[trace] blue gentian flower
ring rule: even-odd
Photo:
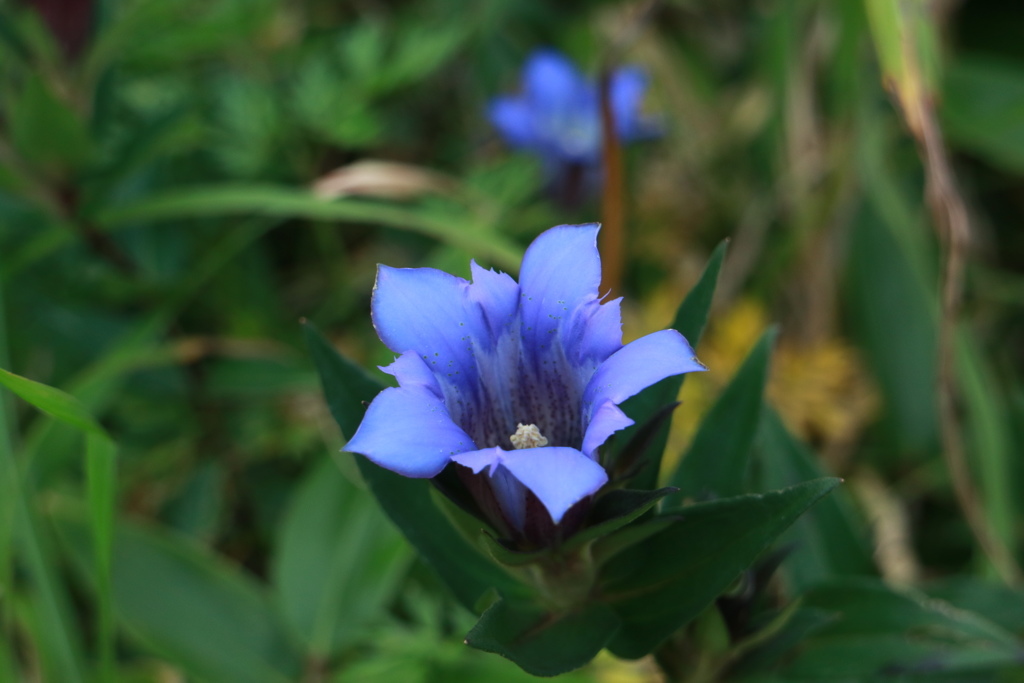
[[[383,370],[397,378],[399,387],[384,389],[371,403],[360,426],[345,448],[406,477],[433,478],[450,466],[485,477],[507,529],[523,530],[529,496],[535,496],[556,525],[573,505],[597,492],[609,479],[598,459],[598,449],[613,433],[634,423],[619,409],[619,403],[665,377],[703,369],[686,340],[675,330],[659,331],[622,346],[620,298],[602,303],[598,295],[601,271],[596,224],[554,227],[541,234],[525,252],[518,285],[511,276],[472,264],[472,282],[435,269],[379,267],[372,299],[373,324],[383,344],[400,356]]]
[[[490,104],[488,114],[492,123],[510,146],[533,151],[543,159],[550,172],[557,172],[562,165],[573,164],[596,166],[600,162],[602,149],[600,101],[596,83],[585,78],[567,58],[552,50],[540,50],[533,53],[524,67],[521,94],[497,97]],[[641,103],[647,87],[647,80],[643,71],[635,67],[624,67],[614,71],[611,76],[609,99],[618,138],[624,142],[650,137],[658,133],[658,125],[641,114]]]

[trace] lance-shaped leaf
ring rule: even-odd
[[[622,628],[608,647],[614,654],[626,658],[639,658],[652,651],[673,632],[690,621],[719,595],[788,527],[813,504],[839,484],[839,479],[819,479],[783,490],[759,495],[749,495],[691,506],[679,512],[677,520],[664,530],[613,558],[602,568],[601,595],[622,621]]]
[[[976,614],[910,591],[896,590],[875,579],[850,579],[814,588],[804,600],[804,606],[834,613],[838,617],[817,632],[801,646],[798,656],[784,671],[787,676],[803,680],[863,680],[923,674],[977,673],[1019,665],[1024,661],[1024,643],[1009,632]]]
[[[744,492],[751,448],[756,433],[776,330],[772,328],[764,333],[722,394],[702,421],[690,447],[673,476],[671,484],[679,488],[683,496],[700,499],[735,496]]]
[[[556,615],[537,609],[519,609],[501,600],[488,609],[467,636],[466,643],[476,648],[501,655],[513,661],[527,672],[537,676],[554,676],[582,666],[595,657],[613,637],[619,626],[619,621],[613,610],[599,603],[591,603],[569,613]]]
[[[495,560],[509,566],[520,566],[542,561],[553,555],[568,555],[625,527],[656,505],[658,501],[676,492],[675,488],[668,487],[654,491],[613,490],[598,499],[588,520],[589,525],[554,548],[531,552],[517,551],[508,547],[499,540],[485,532],[483,537],[485,546]]]
[[[462,537],[432,500],[428,480],[406,478],[377,466],[365,458],[358,457],[356,461],[363,477],[388,516],[461,602],[470,610],[475,610],[477,602],[489,589],[495,588],[508,597],[526,595],[525,587],[495,565]],[[326,400],[343,433],[354,434],[366,405],[382,389],[361,368],[339,354],[310,323],[305,323],[306,339],[321,379]]]
[[[692,347],[696,349],[707,322],[718,277],[727,249],[728,241],[723,241],[716,247],[700,279],[683,300],[677,311],[672,328],[678,331],[688,340]],[[624,403],[623,409],[637,424],[618,435],[618,443],[623,444],[629,443],[634,432],[649,423],[652,416],[676,399],[686,376],[675,376],[662,380]],[[662,456],[668,440],[670,424],[664,423],[650,441],[644,466],[640,469],[629,485],[637,489],[650,489],[656,486]]]
[[[309,656],[328,659],[366,635],[367,626],[382,616],[407,566],[412,552],[385,517],[371,496],[348,481],[334,462],[325,458],[309,475],[294,495],[284,518],[272,568],[274,583],[286,623],[301,637]]]
[[[98,601],[97,618],[98,646],[103,674],[108,674],[113,661],[114,628],[111,616],[111,601],[110,592],[114,513],[117,494],[116,457],[116,444],[86,407],[75,397],[58,389],[0,369],[0,383],[36,408],[52,417],[81,431],[85,435],[86,449],[86,485],[90,516],[90,526],[94,541],[93,554],[98,580],[96,584]]]
[[[383,386],[369,375],[360,367],[338,353],[313,323],[304,320],[302,324],[306,343],[319,374],[326,402],[333,417],[346,438],[354,434],[365,412],[366,404],[380,392]]]
[[[796,594],[802,593],[814,584],[844,576],[875,574],[872,552],[865,528],[845,490],[838,490],[797,521],[781,538],[779,542],[792,544],[794,552],[782,568],[789,588]],[[762,411],[756,450],[763,489],[777,489],[824,475],[824,471],[807,447],[788,432],[777,413],[766,405]]]

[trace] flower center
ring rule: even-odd
[[[542,435],[537,426],[533,424],[526,425],[519,423],[515,433],[509,437],[515,449],[524,449],[547,446],[549,440]]]

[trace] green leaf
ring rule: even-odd
[[[361,421],[367,405],[384,387],[361,368],[339,353],[323,336],[311,321],[303,321],[303,331],[306,343],[320,376],[321,384],[330,412],[346,438],[350,438],[355,432]]]
[[[112,563],[114,607],[118,618],[140,643],[195,676],[217,681],[238,680],[273,683],[297,680],[301,670],[300,658],[290,645],[284,629],[266,594],[252,578],[205,550],[176,535],[123,522],[116,527]],[[92,550],[81,517],[68,510],[56,510],[55,521],[76,564],[88,572]]]
[[[622,621],[622,629],[608,647],[613,653],[624,658],[638,658],[650,652],[671,634],[694,618],[731,584],[774,540],[804,512],[839,483],[839,479],[819,479],[776,492],[744,496],[691,506],[679,512],[669,527],[612,559],[601,570],[601,593]]]
[[[0,384],[2,384],[27,402],[58,420],[86,432],[100,436],[105,436],[105,432],[85,407],[74,397],[53,387],[20,376],[0,368]]]
[[[1015,480],[1015,464],[1018,454],[1015,449],[1011,429],[1012,424],[1003,396],[1002,385],[997,379],[994,364],[981,349],[968,328],[961,328],[955,351],[955,365],[960,384],[968,451],[980,491],[980,501],[992,531],[1014,556],[1019,546],[1018,538],[1019,518],[1017,507],[1019,481]]]
[[[788,654],[806,638],[836,619],[837,615],[826,610],[797,607],[798,602],[792,604],[774,618],[783,622],[778,624],[768,623],[752,637],[762,640],[750,648],[744,641],[744,655],[730,670],[731,674],[745,681],[744,673],[753,674],[769,670],[773,664]],[[763,638],[762,633],[769,632],[767,637]]]
[[[995,581],[989,581],[977,577],[959,576],[927,584],[924,588],[929,595],[978,614],[1012,633],[1024,634],[1024,591]]]
[[[527,672],[537,676],[556,676],[584,665],[596,656],[613,637],[619,625],[614,611],[599,603],[593,603],[569,614],[553,615],[537,610],[520,610],[501,600],[487,610],[466,637],[467,645],[486,651],[496,653],[513,661]]]
[[[978,155],[994,165],[1018,174],[1024,172],[1024,70],[1014,63],[986,58],[960,56],[952,61],[945,72],[944,95],[941,100],[941,114],[944,132],[953,144]]]
[[[116,488],[116,446],[107,436],[89,433],[86,440],[86,474],[87,496],[97,581],[97,623],[101,678],[110,679],[113,675],[115,637],[111,589],[114,522],[117,495]]]
[[[671,328],[680,332],[696,350],[707,322],[718,277],[729,243],[726,239],[718,245],[712,254],[701,277],[679,306]],[[625,413],[635,420],[636,424],[617,435],[617,441],[624,444],[629,442],[633,434],[666,405],[676,400],[686,375],[666,378],[625,402],[622,407]],[[665,423],[650,442],[646,464],[630,482],[630,487],[638,489],[653,489],[657,484],[661,459],[667,443],[670,425]]]
[[[780,538],[780,542],[794,544],[794,550],[782,568],[793,594],[801,594],[815,584],[843,576],[876,574],[869,537],[865,527],[846,491],[840,488],[805,514]],[[771,490],[822,477],[825,473],[807,446],[790,434],[773,408],[765,406],[761,416],[756,451],[763,490]]]
[[[660,499],[677,492],[675,488],[668,487],[653,491],[642,491],[618,489],[606,493],[597,500],[588,519],[588,526],[569,538],[557,548],[531,552],[516,551],[508,548],[488,533],[485,532],[483,537],[485,545],[493,558],[503,564],[514,567],[537,562],[556,554],[561,555],[568,555],[593,542],[617,531],[628,525],[653,507]]]
[[[817,680],[905,675],[927,673],[932,674],[981,671],[1019,664],[1024,658],[1024,644],[1003,629],[975,614],[909,591],[895,590],[876,580],[862,579],[838,582],[814,589],[805,597],[804,606],[836,613],[838,618],[818,631],[804,643],[799,654],[785,672],[794,677]]]
[[[79,114],[58,98],[39,74],[29,72],[23,91],[16,98],[12,99],[9,114],[10,135],[22,157],[50,171],[74,169],[86,162],[90,156],[92,144],[85,123]]]
[[[476,612],[479,598],[492,589],[496,589],[509,600],[516,600],[530,597],[531,591],[497,566],[467,541],[451,524],[446,516],[433,502],[430,495],[430,485],[427,481],[403,477],[377,466],[361,455],[356,459],[362,476],[389,517],[466,608]]]
[[[97,623],[100,670],[103,677],[109,677],[113,667],[114,628],[111,616],[111,560],[113,540],[113,522],[116,503],[116,446],[85,406],[74,397],[55,388],[0,369],[0,383],[37,408],[58,420],[86,433],[86,458],[85,462],[87,497],[89,505],[90,528],[93,536],[93,561],[97,577]]]
[[[529,591],[492,562],[467,541],[453,526],[431,499],[429,482],[423,480],[406,478],[377,466],[363,456],[356,456],[356,461],[363,478],[389,517],[467,609],[474,610],[478,599],[492,588],[498,589],[505,597],[526,596]],[[344,433],[353,434],[365,410],[365,403],[371,401],[381,387],[360,368],[336,352],[311,324],[305,324],[306,338],[321,378],[326,399],[333,415]]]
[[[776,330],[772,328],[765,332],[701,423],[689,449],[676,470],[670,483],[679,488],[683,496],[701,499],[739,495],[744,492],[751,448],[758,424]]]
[[[380,511],[370,496],[349,482],[332,460],[325,459],[311,471],[294,496],[285,515],[275,553],[272,574],[282,611],[289,626],[300,635],[307,648],[307,656],[327,660],[365,636],[368,625],[382,616],[410,560],[409,548]]]
[[[93,218],[108,230],[140,222],[249,214],[282,218],[300,218],[317,221],[342,221],[385,225],[397,229],[421,233],[493,260],[504,268],[517,269],[522,255],[522,250],[494,232],[485,230],[466,216],[436,215],[424,210],[414,210],[390,204],[354,199],[324,200],[303,189],[263,184],[222,184],[218,185],[175,189],[131,203],[103,209]]]
[[[729,240],[723,240],[714,250],[699,280],[686,296],[678,309],[671,327],[680,332],[696,349],[707,323],[719,274],[727,251]]]
[[[870,205],[865,205],[855,220],[851,230],[847,271],[846,296],[852,329],[878,382],[885,405],[880,414],[880,425],[896,457],[903,451],[924,452],[938,444],[938,422],[935,395],[936,352],[935,297],[912,260],[912,249],[900,240],[896,230],[919,227],[913,225],[900,227],[887,221]]]
[[[629,548],[636,545],[670,527],[676,520],[669,517],[655,517],[636,524],[629,525],[603,538],[597,540],[592,549],[592,555],[595,565],[602,565],[620,553]]]

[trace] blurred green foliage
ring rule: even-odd
[[[819,413],[849,416],[853,426],[841,434],[813,427],[781,409],[820,379],[765,370],[771,339],[766,336],[732,382],[724,368],[706,390],[759,426],[754,444],[719,442],[703,431],[685,449],[669,438],[669,457],[687,451],[683,473],[713,466],[718,448],[742,469],[721,474],[728,491],[779,489],[830,472],[850,484],[786,533],[793,552],[775,582],[779,599],[811,591],[796,611],[781,611],[769,641],[752,643],[730,670],[737,680],[868,680],[888,652],[876,640],[920,626],[931,635],[915,643],[926,654],[950,642],[983,641],[988,661],[957,647],[945,662],[974,681],[1022,681],[1011,636],[1024,634],[1019,587],[998,588],[956,504],[940,453],[935,391],[938,248],[924,203],[921,158],[882,84],[864,4],[823,0],[661,2],[646,16],[625,0],[348,2],[321,0],[7,0],[0,2],[0,367],[4,368],[0,405],[0,680],[153,681],[179,675],[203,681],[513,681],[528,678],[510,663],[460,644],[474,620],[390,525],[341,447],[303,341],[299,317],[312,319],[339,348],[368,367],[391,360],[373,333],[367,310],[376,264],[434,266],[465,275],[469,258],[510,270],[531,238],[550,225],[599,219],[596,200],[568,208],[550,200],[538,162],[504,150],[483,116],[489,97],[515,89],[520,62],[534,47],[557,46],[592,71],[609,59],[643,65],[652,79],[648,108],[665,122],[663,138],[628,149],[627,333],[661,328],[698,275],[717,242],[732,237],[710,323],[750,301],[781,324],[776,349],[808,367],[815,350],[841,339],[854,350],[844,360],[878,397],[877,409],[854,416],[841,389],[813,401]],[[1021,564],[1024,541],[1024,308],[1024,46],[1018,30],[1024,9],[989,0],[928,5],[925,17],[941,41],[923,54],[936,83],[935,103],[975,227],[957,360],[968,453],[987,521]],[[779,409],[735,405],[740,387],[767,385]],[[963,614],[914,593],[883,592],[868,577],[879,576],[955,603]],[[609,680],[624,673],[601,661],[566,680]],[[729,357],[722,333],[698,347],[701,358]],[[840,625],[824,614],[836,601],[863,606]],[[860,670],[829,667],[837,648],[860,657]],[[872,621],[871,610],[907,612],[906,622]],[[764,330],[758,328],[733,344],[750,350]],[[758,677],[765,666],[781,663],[781,677]],[[792,645],[808,633],[807,646],[792,659]]]

